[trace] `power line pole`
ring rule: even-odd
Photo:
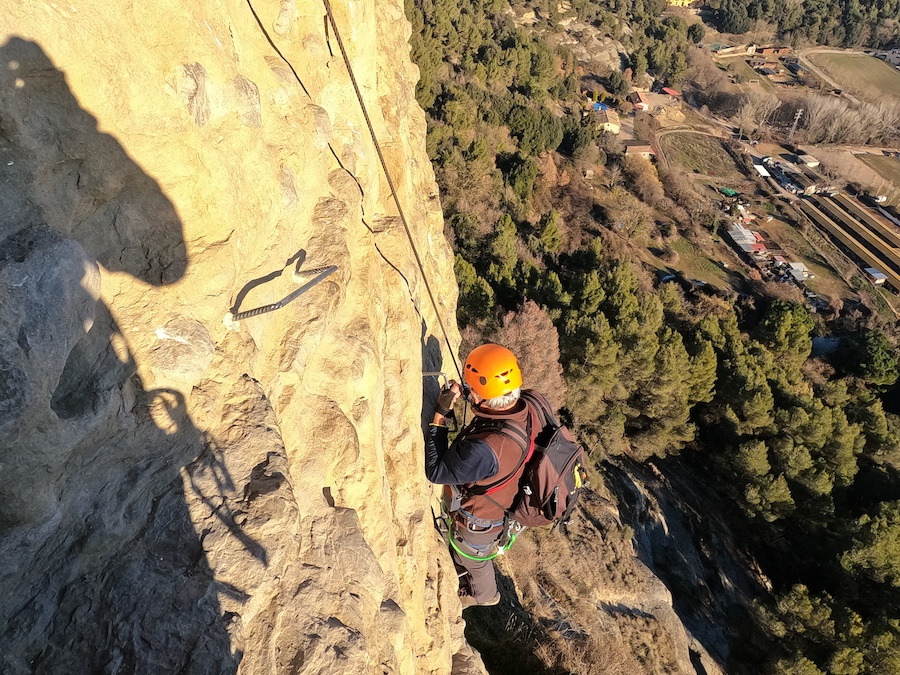
[[[795,115],[791,130],[789,136],[789,142],[792,142],[800,118],[804,112],[803,108],[798,109]]]

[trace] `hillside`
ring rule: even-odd
[[[432,521],[437,491],[423,479],[422,423],[437,391],[422,371],[453,370],[457,289],[434,176],[425,149],[425,117],[412,96],[418,73],[409,60],[409,28],[398,5],[381,1],[335,7],[336,32],[322,6],[264,3],[222,5],[165,2],[142,8],[90,2],[28,10],[12,2],[3,7],[0,80],[0,448],[0,669],[4,673],[483,673],[482,661],[465,641],[453,565]],[[573,525],[572,550],[592,555],[598,542],[609,541],[615,571],[584,579],[619,629],[604,644],[618,650],[629,665],[663,663],[689,673],[689,642],[664,587],[637,555],[612,503],[597,498],[601,520]],[[407,235],[338,44],[338,30],[411,233]],[[537,546],[557,547],[559,539],[537,532],[513,553],[526,562]],[[236,319],[234,314],[278,302],[318,278],[319,282],[281,308]],[[533,626],[541,619],[517,603],[518,590],[503,582],[508,606]],[[633,656],[630,647],[665,635],[665,653]],[[500,634],[484,654],[508,640]]]
[[[730,116],[706,104],[697,141],[698,112],[671,101],[669,135],[657,134],[660,116],[633,115],[628,90],[655,77],[683,87],[686,100],[701,100],[703,68],[694,62],[703,31],[658,3],[570,3],[563,18],[545,4],[375,0],[336,5],[270,0],[26,5],[0,0],[0,593],[0,671],[12,673],[605,673],[700,673],[889,674],[900,670],[898,533],[900,529],[900,420],[889,408],[900,370],[896,330],[859,301],[818,307],[794,287],[768,281],[723,245],[720,227],[741,211],[709,184],[711,156],[750,194],[762,183],[711,115]],[[455,570],[434,522],[438,491],[423,478],[422,433],[437,391],[435,370],[456,376],[458,356],[486,338],[508,344],[519,356],[527,385],[544,389],[592,452],[591,487],[568,528],[527,532],[499,565],[502,603],[461,614]],[[672,166],[636,157],[583,113],[601,98],[620,111],[629,139],[667,148]],[[584,53],[566,46],[577,32],[604,48],[586,75]],[[819,246],[799,222],[771,222],[785,232],[796,224],[800,246]],[[815,258],[826,269],[837,258],[837,250]],[[782,208],[760,197],[752,209]]]

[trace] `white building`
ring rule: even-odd
[[[879,270],[875,268],[865,268],[864,272],[871,282],[876,285],[883,285],[887,278],[885,274]]]
[[[876,54],[877,58],[884,60],[887,63],[893,66],[897,66],[900,65],[900,49],[894,49],[889,51]]]
[[[799,157],[801,163],[810,168],[815,168],[820,164],[819,160],[808,154],[804,154]]]
[[[812,277],[811,276],[807,267],[804,263],[798,262],[788,262],[789,273],[798,281],[801,282],[808,278]]]

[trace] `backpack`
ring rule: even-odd
[[[532,406],[542,413],[545,425],[535,438],[535,449],[521,477],[519,494],[512,510],[513,518],[526,527],[535,527],[566,522],[570,516],[582,488],[586,484],[585,449],[576,442],[569,429],[559,423],[546,399],[530,391],[523,391],[523,397]]]
[[[523,450],[522,457],[512,473],[490,484],[467,489],[470,494],[482,495],[502,508],[509,517],[528,527],[537,527],[565,522],[569,517],[586,479],[584,448],[575,441],[570,431],[557,420],[548,401],[541,394],[525,389],[521,395],[531,409],[526,430],[505,421],[479,419],[469,428],[469,432],[487,430],[503,434],[517,442]],[[524,468],[519,479],[519,491],[510,509],[504,508],[490,497],[490,493],[503,486],[518,473],[524,463]],[[532,434],[532,421],[536,412],[544,421],[544,425],[536,435]]]

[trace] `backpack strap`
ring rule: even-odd
[[[487,485],[474,485],[466,490],[471,494],[478,496],[486,496],[500,489],[513,479],[522,467],[532,456],[535,446],[535,437],[532,432],[534,413],[529,407],[524,434],[514,426],[501,420],[497,425],[488,423],[479,425],[477,431],[489,430],[501,434],[514,441],[522,448],[522,454],[514,469],[504,477]],[[496,422],[494,419],[488,422]]]
[[[545,422],[544,426],[551,425],[557,428],[561,426],[559,421],[556,417],[549,401],[541,394],[533,390],[524,390],[521,397],[524,399],[540,412]]]

